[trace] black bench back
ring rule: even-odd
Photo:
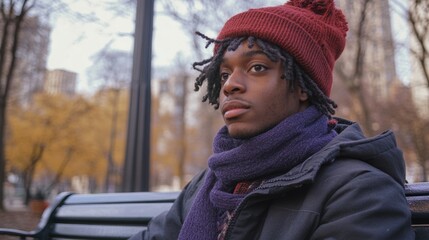
[[[176,193],[131,193],[99,194],[78,194],[69,196],[57,211],[52,221],[55,223],[50,233],[51,237],[71,238],[69,237],[89,238],[98,237],[117,239],[130,237],[130,233],[136,233],[142,230],[147,225],[151,218],[165,211],[170,208],[177,195]]]
[[[406,197],[409,204],[412,215],[412,224],[416,234],[415,240],[429,240],[429,183],[425,182],[419,183],[407,184],[405,188]]]
[[[169,209],[179,193],[175,192],[164,193],[148,192],[137,192],[135,193],[117,193],[81,194],[63,193],[59,195],[51,206],[44,213],[41,221],[38,226],[36,237],[44,239],[126,239],[145,228],[152,217],[157,215]]]
[[[168,210],[178,195],[178,192],[161,193],[151,192],[140,192],[134,193],[129,193],[78,194],[68,193],[60,193],[44,213],[40,222],[35,230],[29,232],[11,229],[0,229],[0,236],[5,235],[19,236],[22,240],[26,237],[40,239],[126,239],[145,228],[152,217],[157,215],[164,211]],[[416,240],[429,240],[429,182],[422,183],[406,184],[405,191],[412,215],[412,224],[416,234]]]

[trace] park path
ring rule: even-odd
[[[40,214],[33,213],[29,208],[21,205],[6,205],[6,211],[0,211],[0,228],[12,228],[16,229],[29,231],[35,229],[38,223],[41,216]],[[0,240],[15,240],[20,239],[15,237],[10,237],[0,236]]]

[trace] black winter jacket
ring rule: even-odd
[[[226,234],[226,239],[303,240],[307,239],[316,240],[403,240],[414,239],[414,234],[411,227],[410,212],[404,193],[405,169],[401,151],[397,148],[393,132],[388,131],[373,138],[365,138],[358,125],[341,120],[336,129],[340,134],[320,151],[285,174],[269,179],[248,195],[238,207]],[[194,178],[184,189],[169,212],[162,214],[151,221],[148,230],[135,235],[132,239],[177,239],[178,234],[195,196],[204,179],[204,172]]]

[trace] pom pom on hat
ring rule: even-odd
[[[278,6],[253,9],[240,13],[232,17],[227,21],[218,35],[217,40],[221,40],[244,36],[253,36],[275,44],[283,49],[293,56],[299,64],[314,81],[324,94],[329,96],[331,90],[333,78],[333,70],[335,62],[344,50],[348,28],[345,17],[341,11],[335,7],[333,0],[292,0],[282,5]],[[215,46],[215,53],[217,50],[217,46]]]

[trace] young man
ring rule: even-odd
[[[197,90],[206,82],[208,91],[203,100],[219,108],[225,123],[214,139],[212,156],[208,159],[208,169],[190,182],[182,192],[170,211],[154,219],[146,231],[136,235],[133,239],[291,239],[295,240],[310,239],[402,240],[415,239],[410,224],[410,213],[404,194],[403,186],[405,179],[404,163],[401,152],[396,146],[393,133],[389,131],[373,138],[365,138],[357,124],[332,118],[336,105],[329,97],[333,79],[332,74],[334,63],[344,49],[347,29],[347,23],[341,11],[335,8],[333,0],[293,0],[283,5],[249,10],[234,16],[227,21],[215,40],[199,34],[215,45],[214,57],[194,64],[194,68],[201,72],[195,84]]]

